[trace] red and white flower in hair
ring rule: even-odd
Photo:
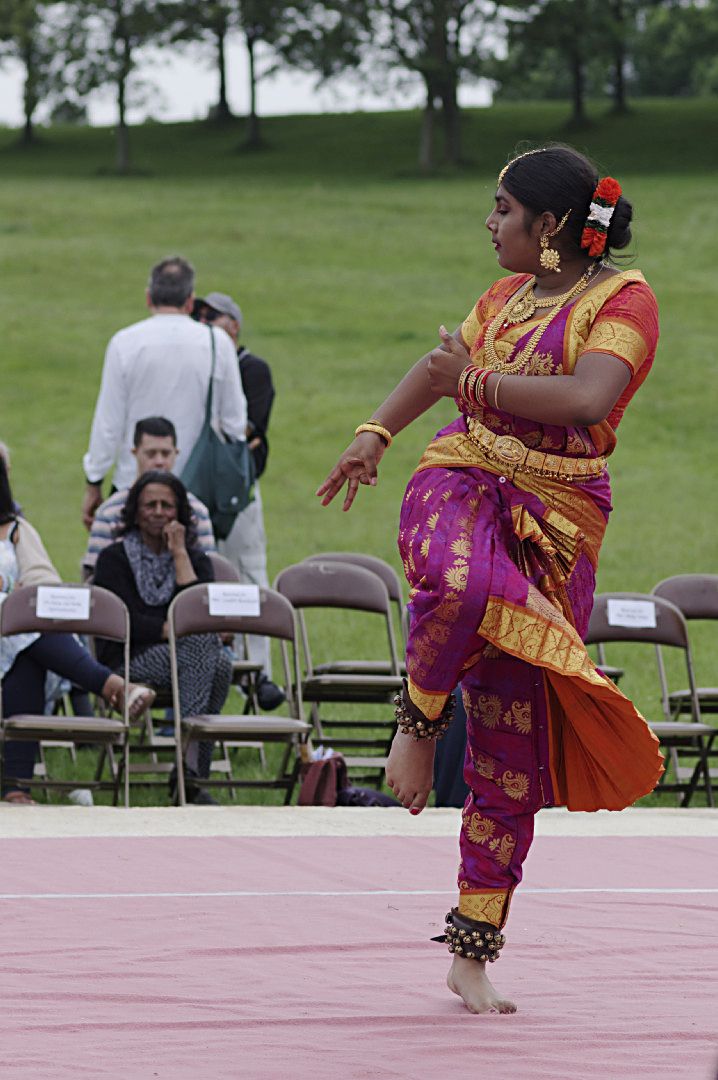
[[[621,185],[613,177],[606,177],[600,180],[593,194],[586,223],[582,233],[581,247],[588,249],[589,256],[596,257],[602,255],[605,249],[608,228],[616,205],[622,193]]]

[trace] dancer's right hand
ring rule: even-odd
[[[360,484],[375,486],[377,482],[377,467],[386,448],[384,440],[379,434],[372,432],[361,432],[343,453],[323,484],[316,490],[316,495],[322,499],[322,505],[327,506],[339,492],[346,482],[348,486],[342,509],[347,512],[353,503]]]

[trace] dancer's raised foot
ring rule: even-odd
[[[500,996],[491,983],[486,972],[486,962],[454,956],[447,978],[447,985],[451,991],[461,997],[467,1009],[474,1014],[489,1013],[514,1013],[518,1010],[516,1004]]]
[[[393,740],[386,766],[386,782],[404,807],[416,815],[425,807],[433,786],[433,774],[435,750],[435,739],[416,740],[413,736],[397,731]]]

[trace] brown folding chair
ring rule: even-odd
[[[254,737],[263,741],[283,744],[285,748],[276,776],[262,780],[212,779],[202,780],[202,786],[284,789],[285,804],[289,804],[297,780],[303,755],[307,756],[311,725],[304,720],[299,673],[294,611],[289,600],[270,589],[260,589],[260,614],[256,616],[210,615],[210,584],[199,583],[184,590],[175,597],[168,612],[170,655],[171,660],[179,804],[185,805],[184,756],[189,741],[208,740],[223,743],[234,738],[242,740]],[[188,717],[181,716],[177,659],[177,641],[188,634],[211,633],[257,634],[279,641],[289,716],[245,715],[208,715]]]
[[[368,769],[367,778],[379,782],[395,727],[393,709],[389,718],[379,719],[375,717],[341,718],[320,713],[321,705],[331,704],[390,705],[403,680],[394,632],[390,598],[384,581],[373,571],[363,566],[331,561],[307,561],[288,567],[279,574],[274,587],[290,600],[296,610],[305,667],[302,689],[303,700],[312,704],[312,719],[319,737],[326,738],[330,732],[333,747],[354,750],[365,748],[379,752],[359,757],[347,757],[347,765],[353,769]],[[352,673],[319,669],[314,663],[305,612],[309,609],[335,609],[347,614],[351,612],[373,613],[382,619],[386,636],[388,672]]]
[[[62,632],[102,637],[122,643],[124,647],[124,678],[129,682],[129,616],[123,601],[107,590],[96,586],[76,585],[30,586],[18,588],[7,597],[0,608],[0,636],[29,632]],[[92,781],[82,780],[82,786],[113,791],[113,803],[117,805],[120,783],[124,781],[124,805],[129,807],[129,784],[128,751],[129,720],[126,701],[123,717],[23,714],[5,718],[2,712],[2,697],[0,684],[0,762],[4,759],[4,743],[11,740],[36,741],[59,745],[68,743],[95,744],[112,752],[113,748],[121,753],[121,767],[113,769],[113,780],[105,781],[97,777]],[[36,612],[38,588],[81,589],[89,593],[90,614],[88,618],[40,618]],[[61,781],[45,776],[22,782],[45,788],[72,789],[78,786],[77,780]]]
[[[245,659],[232,658],[232,685],[239,687],[242,693],[246,693],[245,714],[259,713],[260,709],[257,697],[257,683],[263,669],[261,664],[249,660],[249,634],[241,635]],[[213,568],[215,582],[240,583],[240,578],[237,567],[225,557],[217,552],[207,552]],[[228,749],[254,750],[258,752],[262,768],[266,767],[266,761],[264,744],[260,741],[232,741],[223,745]],[[227,769],[229,759],[227,754],[223,769],[231,776],[231,768]],[[219,763],[215,761],[214,765],[215,769]]]
[[[652,595],[633,593],[605,593],[596,596],[585,640],[587,644],[618,642],[647,644],[657,647],[670,647],[683,652],[690,691],[691,721],[680,721],[672,718],[666,707],[665,697],[661,692],[664,720],[648,721],[650,727],[668,753],[668,764],[672,768],[674,779],[670,781],[668,768],[659,782],[657,791],[672,791],[684,793],[680,806],[688,807],[702,775],[709,807],[714,805],[708,761],[711,748],[718,729],[702,722],[686,622],[680,610],[668,600]],[[643,627],[615,625],[609,619],[609,604],[610,600],[643,602],[652,604],[656,623],[655,627]],[[697,760],[688,767],[680,765],[685,756]]]
[[[166,713],[173,705],[172,693],[170,689],[155,686],[156,697],[152,707],[131,723],[131,728],[138,733],[136,738],[131,740],[129,750],[130,758],[129,771],[131,787],[167,789],[170,775],[174,769],[175,749],[174,734],[168,735],[167,730],[173,723]],[[238,572],[232,563],[216,552],[207,552],[212,564],[215,582],[235,582],[239,580]],[[212,769],[230,779],[233,774],[228,748],[222,745],[220,758],[213,758]],[[263,748],[261,743],[252,743],[251,748],[258,751],[263,761]],[[102,757],[98,764],[98,770],[103,769]]]
[[[339,552],[321,552],[306,558],[304,562],[338,562],[361,566],[376,573],[384,582],[391,602],[396,610],[402,639],[405,643],[407,632],[407,615],[403,599],[401,580],[393,567],[381,558],[361,552]],[[318,665],[315,669],[317,673],[370,674],[392,674],[391,661],[363,660],[338,660]],[[401,659],[399,667],[402,675],[406,674],[405,662]]]
[[[664,579],[653,588],[652,595],[668,600],[678,607],[687,621],[718,621],[718,574],[681,574]],[[689,688],[669,692],[666,670],[659,646],[657,653],[665,708],[674,716],[691,712],[691,692]],[[702,715],[718,713],[718,687],[700,687],[696,690]]]

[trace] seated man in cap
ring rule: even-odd
[[[237,303],[227,294],[212,291],[203,299],[196,299],[192,316],[198,320],[224,329],[233,341],[237,351],[240,377],[247,402],[248,423],[246,436],[253,455],[257,480],[265,470],[268,453],[267,428],[275,393],[269,365],[240,344],[242,313]],[[254,498],[238,516],[228,537],[218,545],[221,553],[237,566],[242,581],[268,588],[266,541],[259,483],[254,484]],[[275,709],[284,701],[284,693],[271,679],[271,659],[268,639],[251,635],[249,639],[249,657],[253,662],[261,663],[263,672],[258,683],[257,696],[261,708],[267,710]]]

